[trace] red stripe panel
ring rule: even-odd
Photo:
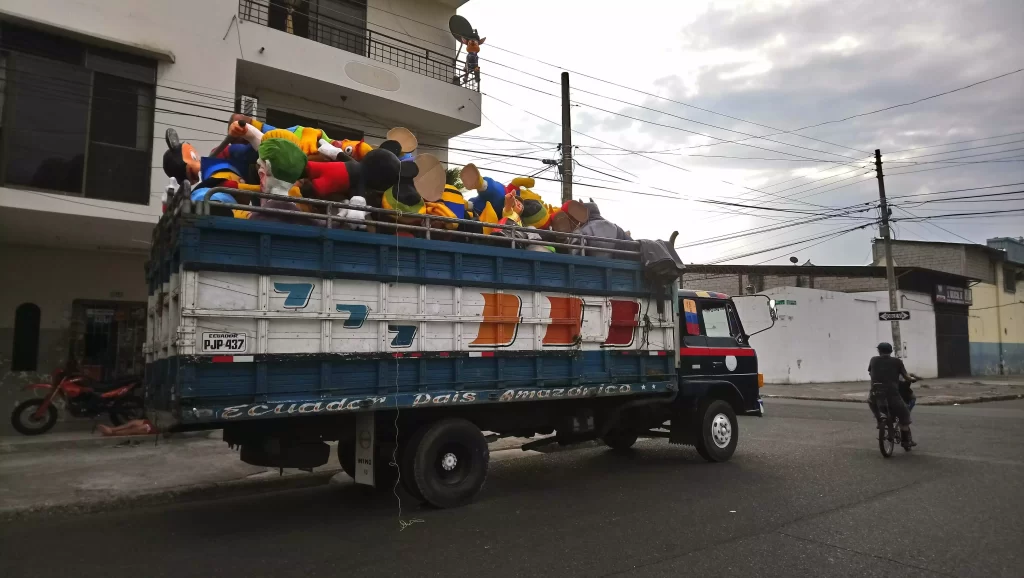
[[[750,348],[738,348],[692,347],[680,348],[680,356],[722,356],[751,357],[755,356],[755,351]]]
[[[215,363],[222,363],[226,362],[229,363],[233,362],[233,356],[213,356],[211,360]]]

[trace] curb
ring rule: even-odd
[[[942,406],[961,405],[1001,401],[1010,401],[1024,398],[1024,394],[1002,394],[1004,395],[964,397],[935,400],[929,400],[926,398],[918,398],[917,406]],[[818,396],[787,395],[779,394],[767,394],[762,397],[780,399],[790,399],[814,401],[842,402],[847,403],[862,403],[866,404],[867,400]]]
[[[31,516],[58,515],[78,515],[131,507],[142,507],[167,504],[173,502],[186,502],[249,496],[270,492],[301,489],[326,485],[332,477],[341,472],[341,468],[335,467],[330,469],[306,474],[292,474],[282,477],[251,479],[241,479],[168,488],[150,492],[139,492],[112,498],[77,502],[41,504],[30,506],[0,509],[0,520],[10,520]]]
[[[186,432],[171,434],[170,438],[161,436],[158,440],[154,440],[154,435],[134,436],[105,437],[97,435],[75,439],[64,439],[33,441],[24,443],[8,443],[0,442],[0,455],[16,453],[38,452],[65,449],[74,449],[96,447],[115,447],[130,442],[168,444],[180,443],[198,439],[210,439],[218,435],[221,430],[203,430],[201,431]]]

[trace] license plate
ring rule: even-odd
[[[205,353],[245,353],[247,346],[245,333],[203,333],[201,350]]]

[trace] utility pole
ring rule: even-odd
[[[562,114],[562,141],[561,145],[562,159],[561,165],[562,191],[562,204],[572,199],[572,175],[573,171],[572,160],[571,123],[569,92],[569,72],[561,72]]]
[[[889,209],[887,204],[880,149],[875,149],[875,158],[876,175],[878,180],[881,216],[880,231],[883,240],[886,265],[886,274],[889,297],[890,311],[899,311],[897,293],[896,280],[892,255],[891,239],[889,223]],[[902,345],[899,321],[891,320],[891,327],[894,352],[897,357],[902,357]]]

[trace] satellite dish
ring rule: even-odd
[[[413,180],[417,191],[425,202],[436,202],[441,200],[445,184],[445,172],[444,168],[440,162],[434,155],[428,154],[421,154],[416,157],[414,161],[418,168],[418,174]]]
[[[793,256],[788,260],[792,263],[795,264],[798,262],[798,258],[794,256]]]
[[[451,33],[457,40],[462,39],[470,40],[469,39],[479,40],[478,32],[472,27],[467,19],[458,15],[453,15],[449,20],[449,28]]]

